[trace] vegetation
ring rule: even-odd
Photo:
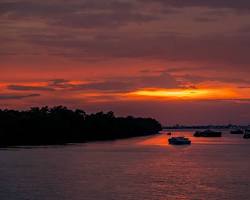
[[[27,111],[5,110],[0,110],[0,146],[32,145],[66,144],[67,143],[77,143],[102,140],[109,140],[139,136],[144,136],[158,133],[161,129],[161,125],[155,120],[151,118],[135,118],[131,116],[125,117],[115,117],[113,112],[104,113],[100,112],[93,114],[87,114],[83,111],[78,109],[74,110],[70,110],[62,106],[58,106],[53,108],[45,107],[40,108],[34,107]]]

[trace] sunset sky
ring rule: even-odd
[[[231,123],[250,124],[250,1],[244,0],[76,0],[72,1],[60,0],[1,0],[0,5],[0,108],[27,109],[32,106],[57,105],[64,105],[70,108],[81,108],[88,112],[107,111],[112,110],[118,115],[151,116],[161,121],[163,125],[184,124],[226,124]]]

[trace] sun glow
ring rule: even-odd
[[[210,92],[207,90],[192,90],[188,89],[190,90],[150,90],[144,90],[135,92],[135,94],[145,96],[150,96],[167,97],[193,97],[202,96],[207,94]]]
[[[145,89],[136,91],[132,93],[131,94],[131,95],[145,97],[150,97],[154,98],[155,97],[160,98],[179,99],[218,99],[233,98],[236,96],[235,92],[229,89],[222,88],[220,89]]]

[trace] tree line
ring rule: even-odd
[[[40,108],[36,106],[25,111],[11,110],[6,109],[4,110],[0,110],[0,146],[34,145],[66,144],[69,143],[79,143],[93,141],[110,140],[140,136],[144,136],[158,133],[162,128],[160,123],[154,119],[150,118],[136,118],[131,116],[123,117],[116,117],[113,112],[100,112],[92,114],[88,114],[81,109],[71,110],[63,106],[50,107],[45,106]]]

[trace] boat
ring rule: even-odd
[[[209,130],[208,128],[208,130],[200,131],[196,131],[193,136],[196,137],[221,137],[222,133],[218,131]]]
[[[234,129],[229,132],[232,134],[243,134],[245,132],[241,129]]]
[[[250,130],[248,129],[246,129],[243,136],[244,139],[250,139]]]
[[[172,137],[168,139],[169,144],[176,145],[187,145],[191,144],[191,142],[188,138],[184,137]]]
[[[173,134],[170,132],[168,132],[167,135],[169,135],[169,136]]]

